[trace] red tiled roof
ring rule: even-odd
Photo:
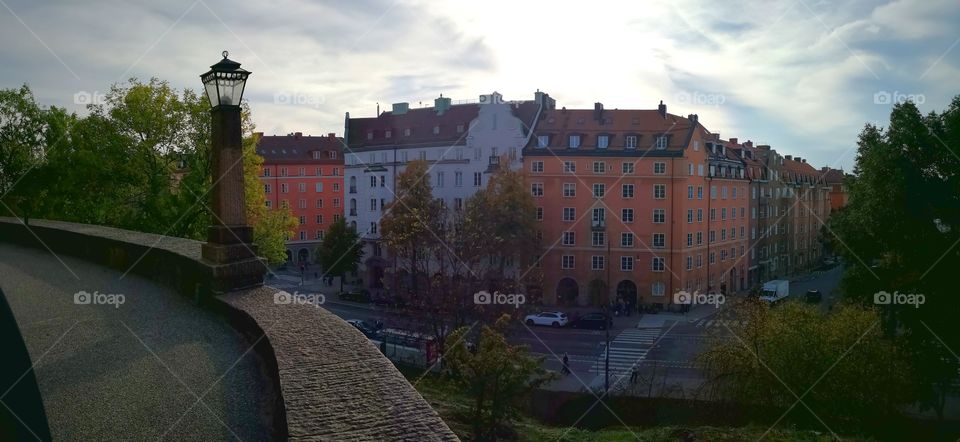
[[[339,153],[342,149],[342,138],[329,135],[325,136],[306,136],[295,134],[283,136],[260,136],[256,148],[257,153],[264,158],[265,164],[296,163],[341,164],[344,160]],[[321,151],[320,159],[314,159],[313,151]],[[337,152],[335,158],[331,159],[328,150]]]
[[[822,170],[818,172],[822,177],[823,182],[830,184],[838,184],[843,182],[844,178],[844,174],[842,170],[830,168],[823,168],[827,170]]]
[[[657,137],[665,134],[668,138],[668,150],[675,150],[684,148],[689,140],[689,136],[692,124],[689,119],[669,113],[664,117],[656,110],[634,110],[602,109],[601,118],[597,119],[595,109],[553,109],[544,111],[536,127],[536,135],[551,135],[550,149],[567,149],[569,135],[581,135],[581,143],[578,150],[595,150],[598,143],[597,135],[606,135],[610,137],[608,150],[624,150],[625,136],[638,136],[637,150],[644,151],[654,146]],[[536,146],[536,139],[531,139],[531,146]],[[708,133],[698,122],[697,127]]]

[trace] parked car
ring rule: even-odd
[[[612,318],[603,313],[589,313],[579,317],[571,322],[571,327],[576,328],[588,329],[605,330],[609,327],[612,328],[613,324]]]
[[[805,301],[808,303],[816,304],[821,302],[822,298],[822,295],[820,291],[815,289],[811,289],[806,292],[805,297]]]
[[[341,300],[357,302],[367,303],[371,302],[371,296],[369,291],[365,289],[359,289],[340,293],[339,297]]]
[[[528,325],[540,325],[558,327],[566,326],[569,321],[567,315],[561,312],[543,312],[535,314],[527,315],[524,322]]]
[[[378,337],[380,333],[380,329],[377,325],[367,322],[363,320],[355,319],[349,319],[345,321],[352,325],[364,334],[368,338],[373,339]]]

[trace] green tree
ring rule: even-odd
[[[316,251],[317,260],[323,268],[325,275],[336,276],[340,277],[340,292],[343,292],[343,280],[345,275],[356,270],[363,256],[363,247],[359,236],[355,229],[347,225],[344,218],[340,218],[329,227],[320,246]]]
[[[920,399],[939,413],[954,381],[960,364],[950,350],[960,348],[960,335],[954,332],[956,319],[960,313],[960,303],[955,296],[956,286],[955,269],[960,268],[960,248],[954,247],[960,238],[960,97],[958,95],[943,113],[932,112],[925,116],[910,102],[895,105],[891,113],[889,126],[884,129],[868,124],[860,134],[854,176],[848,178],[849,200],[846,207],[831,217],[830,224],[836,235],[833,248],[844,257],[847,267],[841,285],[845,298],[866,305],[874,305],[874,295],[880,292],[924,295],[925,303],[918,306],[893,303],[881,305],[882,328],[888,337],[904,336],[918,366],[918,373],[926,387]]]
[[[418,160],[408,163],[405,169],[396,176],[396,199],[388,205],[380,223],[382,240],[387,246],[388,251],[402,261],[399,267],[409,275],[409,291],[414,297],[419,294],[419,288],[428,273],[432,253],[430,249],[435,243],[435,229],[441,222],[442,211],[440,203],[433,198],[429,174],[429,167],[426,161]]]
[[[264,187],[259,177],[264,160],[261,156],[256,153],[256,145],[258,141],[252,131],[251,124],[243,143],[243,160],[245,187],[246,211],[247,221],[253,228],[254,242],[257,246],[258,255],[264,258],[271,264],[277,264],[286,261],[286,239],[294,232],[298,225],[298,221],[288,207],[275,207],[268,210],[265,204],[266,200]]]
[[[713,399],[736,403],[758,405],[786,410],[795,404],[798,394],[807,407],[795,406],[792,410],[794,418],[816,422],[806,409],[815,410],[820,418],[841,423],[874,424],[898,415],[901,406],[909,404],[915,399],[917,383],[912,377],[913,367],[903,346],[884,338],[879,326],[879,316],[874,309],[842,304],[826,316],[815,306],[791,302],[772,308],[760,302],[745,302],[737,307],[737,317],[748,321],[744,329],[734,329],[738,339],[718,339],[700,358],[708,376],[707,387],[714,395]]]
[[[8,89],[0,90],[0,198],[15,209],[33,199],[26,194],[30,187],[21,186],[18,192],[12,192],[13,188],[24,178],[26,174],[43,162],[47,144],[49,129],[47,116],[36,102],[33,93],[26,84],[18,89]]]
[[[511,322],[510,315],[503,315],[492,325],[482,325],[479,333],[471,338],[468,326],[459,328],[451,334],[450,340],[456,344],[448,347],[444,355],[449,375],[458,386],[474,399],[472,410],[473,433],[475,440],[498,440],[518,414],[519,408],[528,397],[529,392],[554,378],[542,366],[542,358],[531,357],[525,346],[508,344],[504,334]]]

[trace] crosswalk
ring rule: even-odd
[[[699,328],[722,327],[728,327],[730,328],[745,327],[750,321],[742,320],[710,319],[701,319],[694,322],[695,327]]]
[[[610,371],[616,373],[627,373],[636,365],[644,359],[658,337],[661,329],[629,329],[624,331],[611,341],[609,350],[610,354]],[[590,369],[590,373],[601,373],[605,372],[606,354],[605,350]]]

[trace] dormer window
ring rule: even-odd
[[[458,124],[457,127],[457,133],[463,133],[465,129],[465,128],[464,124]]]
[[[661,135],[657,137],[655,145],[656,149],[666,149],[667,147],[667,136],[665,135]]]
[[[392,138],[392,131],[390,130],[386,130],[385,133],[385,138],[390,139],[388,138]]]
[[[335,150],[329,150],[328,153],[328,158],[331,159],[337,159],[338,155],[337,151]]]
[[[410,136],[411,134],[411,129],[409,128],[405,128],[403,134],[405,136]]]
[[[368,131],[367,134],[367,140],[373,140],[374,136],[374,135],[373,131]]]
[[[433,133],[434,135],[438,135],[440,132],[440,126],[434,126],[433,129]]]
[[[313,151],[312,154],[313,159],[317,159],[315,160],[321,159],[321,151]]]
[[[636,148],[638,144],[638,137],[635,135],[629,135],[625,137],[625,148],[628,149],[636,149]]]
[[[597,139],[597,148],[600,149],[606,149],[609,145],[609,135],[599,135]]]
[[[537,147],[540,148],[545,148],[549,146],[549,135],[539,135],[537,138]]]
[[[581,139],[580,135],[570,135],[568,141],[568,147],[571,148],[579,148],[581,143]]]

